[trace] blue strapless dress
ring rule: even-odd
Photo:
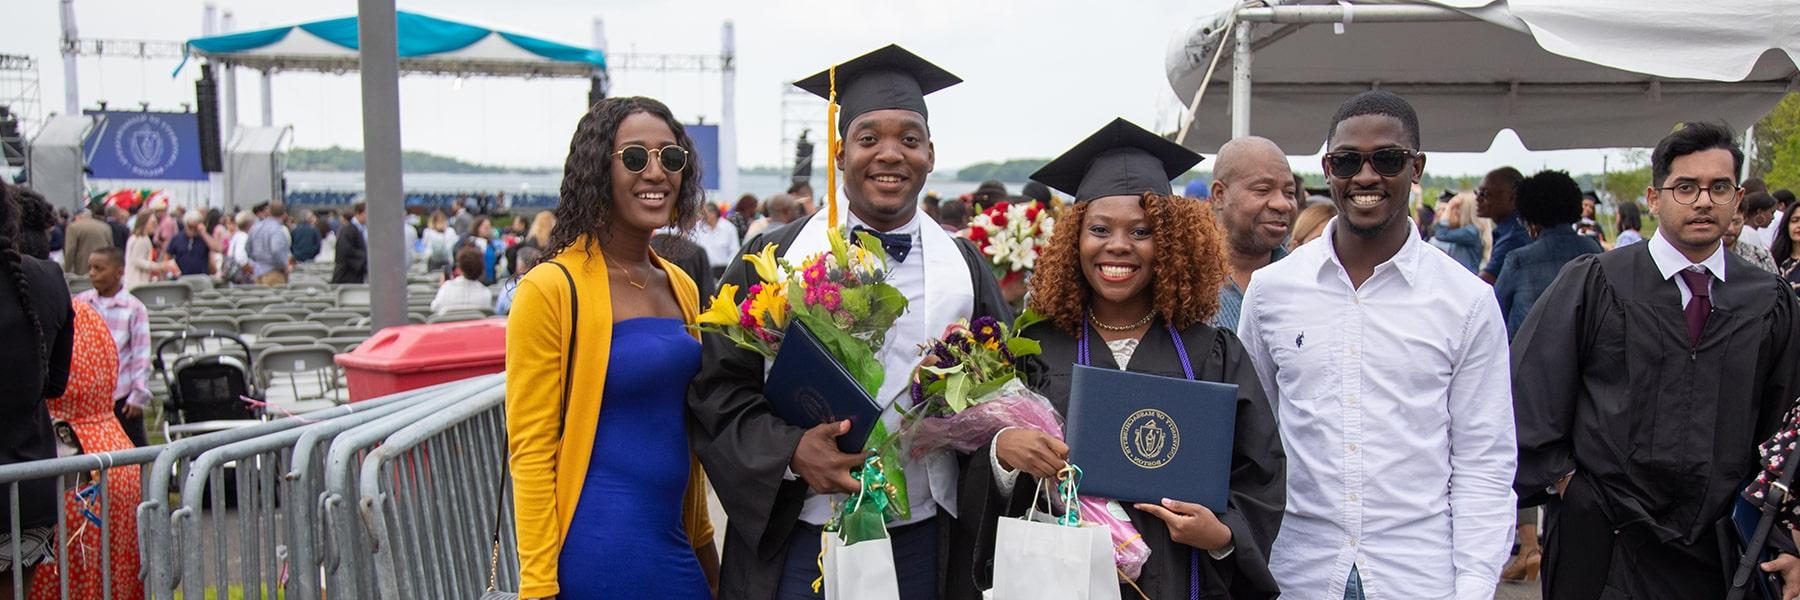
[[[687,388],[701,366],[700,346],[679,319],[641,318],[614,323],[610,358],[592,455],[576,511],[559,557],[559,599],[710,598],[709,588],[685,531],[682,512],[690,465],[684,414]]]

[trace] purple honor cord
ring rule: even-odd
[[[1185,345],[1172,323],[1164,322],[1170,334],[1187,379],[1192,380],[1196,379]],[[1191,550],[1190,587],[1190,600],[1199,600],[1200,582],[1200,549],[1196,548]],[[1089,324],[1084,322],[1080,330],[1077,353],[1077,365],[1090,366],[1090,353],[1088,345],[1088,334]],[[1092,321],[1091,308],[1084,312],[1088,321]]]

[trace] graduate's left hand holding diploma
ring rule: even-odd
[[[1172,540],[1192,547],[1215,552],[1220,551],[1232,545],[1232,532],[1212,511],[1204,506],[1165,498],[1160,505],[1144,503],[1134,504],[1135,508],[1159,518],[1167,524]]]
[[[791,470],[800,477],[817,493],[854,493],[861,489],[857,479],[851,476],[851,471],[863,464],[868,453],[849,454],[839,451],[835,438],[849,432],[851,422],[843,420],[817,425],[807,430],[802,436],[791,461]]]

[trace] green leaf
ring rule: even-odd
[[[836,263],[840,269],[847,269],[849,264],[849,254],[847,241],[843,236],[843,229],[832,228],[828,233],[828,238],[832,255],[831,257]]]
[[[947,376],[953,374],[964,372],[964,365],[960,364],[948,368],[932,366],[923,366],[922,369],[933,374],[941,376]]]
[[[1032,326],[1050,319],[1046,316],[1033,309],[1028,308],[1019,315],[1015,320],[1013,326],[1013,332],[1020,332]]]
[[[1008,377],[988,381],[973,386],[968,389],[966,393],[970,402],[972,403],[998,390],[1013,378]]]
[[[872,255],[878,258],[881,265],[887,265],[889,258],[884,247],[879,240],[869,233],[865,231],[856,232],[858,244]]]
[[[959,372],[952,375],[946,379],[947,385],[944,396],[949,407],[954,411],[959,413],[969,407],[968,400],[969,379],[967,374]]]
[[[795,316],[821,343],[824,347],[864,388],[873,397],[878,393],[884,378],[884,371],[870,346],[837,326],[832,318],[819,309],[808,308],[797,312]]]
[[[1041,345],[1038,341],[1027,338],[1019,337],[1013,337],[1006,341],[1008,350],[1013,356],[1018,357],[1037,355],[1041,353]]]

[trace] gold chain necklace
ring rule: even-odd
[[[1143,317],[1131,325],[1121,326],[1108,324],[1101,321],[1090,313],[1089,317],[1089,321],[1096,326],[1103,330],[1115,332],[1128,332],[1143,327],[1149,323],[1156,313],[1154,309]]]
[[[621,261],[613,260],[608,260],[609,269],[615,262],[619,262],[618,268],[622,271],[628,283],[639,290],[645,289],[649,281],[648,275],[643,282],[639,282],[633,279],[630,269],[625,267]],[[609,255],[607,258],[612,259]]]

